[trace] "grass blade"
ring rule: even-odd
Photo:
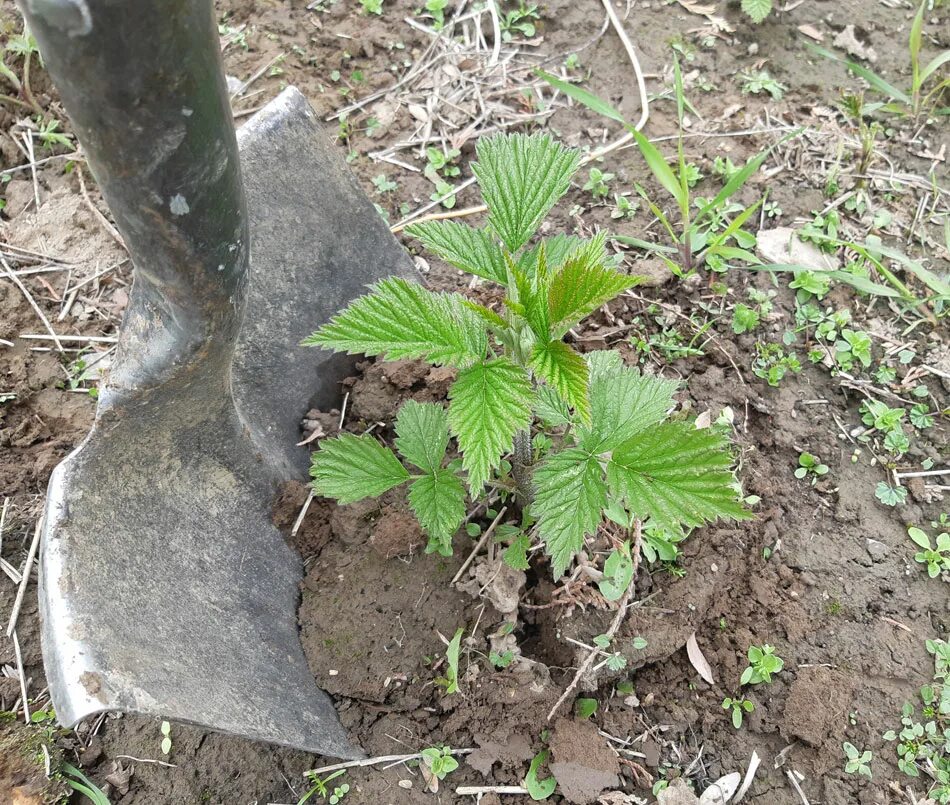
[[[615,121],[626,125],[626,122],[620,112],[598,96],[581,87],[564,81],[540,69],[535,69],[535,74],[569,97],[586,106],[593,111]]]
[[[851,72],[867,81],[873,88],[891,98],[899,100],[909,106],[912,102],[909,95],[891,84],[872,71],[853,61],[842,58],[823,48],[807,43],[806,46],[813,51],[824,57],[846,65]]]

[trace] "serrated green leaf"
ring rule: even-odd
[[[439,546],[439,552],[445,555],[451,555],[451,539],[460,526],[465,516],[465,491],[462,482],[454,473],[447,469],[439,469],[418,479],[410,485],[408,495],[409,503],[419,522],[430,537],[434,538]]]
[[[521,306],[521,314],[528,323],[537,338],[547,342],[550,329],[549,313],[547,295],[547,284],[548,278],[545,251],[541,248],[533,277],[530,279],[518,269],[512,268],[510,273],[515,277],[518,294],[518,300]]]
[[[433,293],[416,284],[400,278],[389,278],[370,286],[372,292],[357,299],[302,343],[308,346],[322,346],[351,354],[382,355],[386,361],[421,358],[433,363],[465,367],[483,359],[487,348],[487,334],[477,315],[466,306],[464,298],[457,294]]]
[[[608,238],[606,232],[599,232],[591,240],[561,233],[549,238],[543,238],[540,243],[524,251],[518,261],[518,269],[532,279],[536,270],[538,257],[542,246],[545,252],[547,269],[552,272],[561,267],[572,256],[580,252],[586,252],[593,262],[615,267],[622,260],[620,255],[607,253],[606,245]]]
[[[395,446],[405,459],[426,472],[435,472],[440,468],[444,458],[449,439],[447,414],[443,407],[434,403],[420,403],[410,399],[400,408],[395,425],[396,435]]]
[[[379,443],[370,435],[356,436],[346,433],[337,437],[321,441],[319,450],[313,454],[311,468],[312,486],[316,494],[334,499],[341,504],[348,504],[367,497],[376,497],[406,481],[411,477],[393,452]]]
[[[625,369],[622,357],[617,350],[600,350],[588,353],[584,356],[589,366],[591,384],[600,379],[619,374]]]
[[[532,350],[529,366],[536,376],[555,389],[560,397],[573,409],[581,422],[590,424],[591,410],[588,388],[588,365],[580,355],[562,341],[554,341],[545,343],[537,343]]]
[[[590,394],[593,427],[583,429],[579,435],[579,443],[591,452],[597,454],[613,450],[639,433],[664,420],[673,404],[673,395],[678,387],[677,381],[643,375],[635,368],[622,367],[609,374],[601,374],[591,381]]]
[[[602,468],[597,457],[580,448],[574,447],[550,454],[538,465],[533,476],[534,490],[531,512],[538,522],[539,533],[551,558],[554,577],[559,578],[567,568],[574,554],[583,547],[585,535],[593,534],[601,521],[601,512],[607,502],[607,489]]]
[[[508,134],[479,139],[476,147],[478,160],[472,166],[489,212],[489,223],[511,252],[516,252],[528,241],[550,209],[567,190],[580,161],[580,152],[565,147],[546,134]]]
[[[570,328],[605,303],[636,284],[637,278],[596,263],[591,263],[586,252],[580,252],[571,257],[551,279],[548,294],[549,315],[553,337],[559,338]]]
[[[772,0],[742,0],[741,6],[743,11],[756,23],[760,23],[764,21],[772,11]]]
[[[740,505],[733,487],[732,460],[722,436],[709,429],[698,430],[689,422],[667,422],[643,431],[614,450],[607,468],[607,480],[612,495],[622,498],[630,510],[638,517],[671,528],[683,525],[695,527],[718,518],[746,519],[750,516]]]
[[[426,247],[457,268],[503,285],[506,284],[507,276],[504,253],[495,238],[486,230],[473,228],[455,221],[431,221],[409,225],[405,230],[408,234],[421,240]]]
[[[535,407],[535,416],[545,424],[551,427],[556,427],[566,424],[570,421],[570,415],[566,403],[550,386],[541,386],[536,390]]]
[[[469,487],[473,495],[478,493],[503,455],[511,450],[515,433],[530,426],[533,399],[530,380],[524,371],[507,358],[502,357],[480,363],[461,371],[449,392],[450,403],[448,415],[451,431],[458,441],[463,457],[463,466],[468,474]]]

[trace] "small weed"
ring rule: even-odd
[[[918,779],[922,773],[931,779],[930,787],[925,796],[942,805],[950,802],[950,694],[950,644],[942,640],[927,640],[926,649],[934,658],[933,681],[921,687],[919,693],[923,723],[916,719],[916,707],[909,702],[903,706],[900,731],[890,730],[882,736],[885,741],[896,742],[897,766],[908,777]]]
[[[163,754],[167,756],[171,753],[173,744],[171,736],[171,727],[169,722],[162,720],[160,727],[160,732],[163,737],[161,743],[161,750]]]
[[[524,785],[533,801],[541,801],[550,797],[556,789],[557,782],[553,775],[542,780],[538,776],[540,770],[547,762],[550,754],[549,750],[541,750],[531,761],[528,772],[524,780]]]
[[[446,651],[446,657],[447,669],[444,677],[439,677],[435,683],[445,688],[445,694],[448,695],[458,692],[458,668],[461,643],[461,639],[464,632],[464,628],[459,628],[447,646]]]
[[[36,132],[42,146],[48,150],[52,150],[57,146],[62,146],[70,149],[74,148],[74,144],[70,136],[59,130],[60,125],[60,121],[54,118],[50,118],[43,123]]]
[[[754,712],[754,702],[744,698],[734,698],[726,697],[722,703],[722,707],[725,711],[731,709],[732,713],[731,717],[734,728],[738,730],[742,726],[744,714]]]
[[[608,172],[604,172],[593,166],[589,171],[588,179],[582,187],[582,190],[588,191],[595,200],[599,200],[608,196],[610,191],[609,187],[609,183],[615,178],[615,174]]]
[[[372,182],[378,194],[386,194],[395,191],[398,187],[398,183],[389,179],[385,174],[380,174],[372,178]]]
[[[426,0],[425,8],[433,20],[433,28],[437,31],[441,31],[445,24],[445,9],[448,5],[448,0]]]
[[[740,685],[753,685],[772,682],[772,674],[780,672],[784,667],[784,661],[774,653],[775,648],[764,643],[761,647],[751,646],[748,650],[747,654],[749,665],[743,672],[740,681]]]
[[[529,39],[535,36],[536,30],[535,21],[541,18],[536,4],[525,4],[523,0],[519,0],[518,8],[507,12],[501,17],[500,24],[503,42],[511,42],[516,34]]]
[[[71,764],[64,762],[60,767],[65,784],[74,791],[88,798],[93,805],[110,805],[110,801],[103,791],[85,776],[82,771]]]
[[[752,370],[755,375],[767,381],[770,386],[777,387],[789,372],[796,374],[801,371],[801,363],[793,352],[786,353],[782,345],[775,343],[764,344],[758,341],[755,346],[756,354],[752,366]]]
[[[350,786],[346,783],[330,788],[329,783],[345,774],[347,770],[338,770],[321,779],[312,773],[307,773],[313,784],[311,788],[298,800],[297,805],[304,805],[315,794],[319,794],[330,805],[338,805],[350,790]]]
[[[770,76],[768,72],[763,70],[757,71],[741,71],[739,77],[742,93],[747,94],[769,94],[773,100],[777,101],[781,100],[788,88]]]
[[[631,202],[629,198],[623,194],[614,194],[614,207],[611,211],[611,219],[629,220],[633,218],[639,208],[638,202]]]
[[[422,761],[425,765],[438,780],[444,780],[449,774],[457,769],[459,765],[458,761],[452,756],[452,750],[447,746],[443,745],[434,747],[426,748],[421,751]]]
[[[950,533],[943,531],[935,536],[932,542],[930,537],[920,528],[912,526],[908,528],[908,536],[922,550],[916,553],[914,557],[915,561],[927,567],[928,575],[932,578],[938,577],[941,573],[950,571]],[[931,523],[935,529],[939,526],[937,521]]]
[[[381,16],[383,13],[383,0],[359,0],[361,6],[366,14],[373,14]]]
[[[578,698],[575,703],[575,711],[578,717],[583,720],[589,719],[597,712],[598,706],[598,700],[591,698]]]
[[[822,56],[845,65],[851,73],[865,80],[872,90],[885,97],[887,101],[862,105],[862,110],[866,115],[879,110],[892,114],[917,118],[924,113],[930,113],[950,85],[950,77],[942,76],[939,71],[942,66],[950,61],[950,49],[937,54],[927,65],[922,65],[920,60],[923,40],[923,28],[929,0],[921,0],[911,25],[908,44],[909,59],[911,71],[911,83],[909,87],[900,88],[890,83],[873,71],[854,61],[842,58],[828,50],[809,44],[810,49]]]
[[[907,491],[905,487],[901,486],[892,486],[886,482],[882,481],[877,484],[875,491],[875,495],[878,500],[885,505],[893,507],[898,505],[902,505],[906,502],[907,496]]]
[[[804,479],[810,477],[812,486],[816,485],[817,480],[825,475],[829,472],[829,467],[812,454],[807,452],[802,452],[799,457],[799,465],[794,472],[794,476],[798,479]]]
[[[845,772],[849,774],[859,774],[871,779],[872,775],[870,768],[870,764],[872,760],[872,752],[868,750],[862,752],[849,742],[844,742],[843,747],[846,757]]]

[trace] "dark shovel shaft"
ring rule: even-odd
[[[186,369],[205,349],[232,350],[246,297],[248,262],[247,219],[238,152],[210,0],[174,0],[170,2],[129,2],[125,0],[21,0],[21,5],[94,174],[132,256],[136,270],[137,298],[126,317],[125,332],[137,340],[136,350],[122,350],[122,360],[114,367],[103,403],[120,403],[124,389],[153,386]]]

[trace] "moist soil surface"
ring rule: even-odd
[[[888,476],[857,441],[861,387],[807,362],[774,389],[751,372],[757,339],[778,342],[794,318],[794,291],[764,274],[729,272],[729,301],[747,299],[747,289],[775,290],[774,309],[756,334],[736,335],[704,272],[699,282],[674,280],[663,268],[625,253],[625,270],[650,277],[634,294],[608,304],[576,331],[575,347],[619,349],[629,364],[682,380],[678,403],[691,413],[730,416],[744,495],[755,495],[754,520],[695,531],[676,565],[645,565],[616,643],[628,666],[621,674],[602,669],[584,679],[577,695],[598,700],[590,719],[576,718],[572,698],[552,720],[546,718],[591,644],[615,612],[591,585],[550,607],[554,588],[546,562],[512,573],[492,547],[452,582],[476,542],[463,528],[449,558],[424,553],[425,541],[402,496],[340,507],[316,498],[293,536],[289,533],[308,495],[303,482],[288,482],[274,503],[274,518],[303,555],[300,634],[317,683],[333,697],[347,732],[369,756],[407,754],[440,744],[464,751],[459,768],[437,787],[415,763],[352,769],[329,785],[350,784],[345,803],[473,803],[473,796],[454,793],[459,786],[521,786],[531,760],[542,748],[551,750],[541,777],[554,773],[559,787],[549,801],[611,805],[652,800],[655,781],[686,777],[698,793],[728,772],[745,773],[754,752],[763,761],[744,800],[760,804],[908,802],[892,745],[881,734],[899,726],[901,708],[933,676],[925,640],[947,637],[950,601],[945,580],[928,578],[905,531],[948,510],[941,489],[924,478],[909,482],[907,502],[891,509],[874,497],[877,484]],[[687,139],[688,157],[708,176],[716,156],[739,164],[781,135],[768,127],[814,126],[813,149],[788,145],[742,193],[749,204],[765,190],[781,210],[764,228],[810,220],[829,200],[823,195],[837,140],[827,131],[841,87],[857,85],[830,62],[816,62],[804,49],[802,27],[829,43],[847,24],[875,52],[875,70],[905,82],[907,10],[864,1],[794,3],[755,27],[730,3],[710,4],[733,30],[713,29],[697,3],[631,2],[625,21],[653,93],[669,90],[671,41],[682,47],[689,94],[701,117],[691,121],[694,131],[729,133]],[[112,715],[61,732],[16,726],[19,709],[0,724],[0,797],[13,802],[58,802],[62,786],[47,784],[35,745],[14,758],[38,733],[118,803],[294,803],[310,789],[303,772],[335,761],[172,725],[173,748],[163,755],[158,720]],[[384,2],[384,16],[364,15],[356,3],[217,2],[227,72],[245,82],[266,67],[234,104],[237,125],[288,83],[304,92],[322,118],[354,100],[391,87],[433,38],[404,21],[419,14],[414,3]],[[57,159],[5,176],[0,248],[57,333],[104,339],[113,337],[128,299],[131,266],[83,160],[56,146]],[[13,568],[22,568],[52,469],[88,432],[96,375],[77,367],[78,351],[61,353],[9,275],[0,276],[0,505],[8,498],[1,553]],[[385,95],[350,116],[338,142],[371,197],[395,220],[427,202],[433,191],[417,149],[398,152],[417,172],[366,155],[417,136],[419,121]],[[341,388],[341,411],[309,411],[301,400],[302,436],[371,429],[386,440],[403,400],[444,401],[453,372],[406,362],[359,364]],[[577,51],[588,86],[635,120],[639,111],[636,83],[623,47],[612,29],[602,29],[602,7],[557,1],[541,7],[534,48],[559,64]],[[950,350],[945,329],[929,321],[904,339],[890,309],[837,286],[827,303],[851,307],[866,329],[913,343],[938,374],[927,378],[937,408],[948,408]],[[550,217],[550,230],[588,234],[598,228],[642,238],[653,217],[643,209],[627,220],[611,218],[610,209],[582,190],[583,176]],[[882,165],[945,179],[947,128],[915,129],[912,146],[896,137]],[[743,689],[756,707],[736,730],[720,703],[737,692],[749,645],[773,644],[786,666],[772,683]],[[47,707],[35,589],[31,581],[16,627],[32,711]],[[559,106],[543,121],[564,142],[596,149],[618,133],[589,111]],[[900,467],[940,466],[949,457],[946,419],[916,436]],[[633,344],[674,328],[690,341],[697,334],[687,318],[713,325],[694,340],[701,354],[645,353]],[[20,108],[0,106],[3,169],[25,164]],[[21,699],[14,644],[0,640],[0,710],[14,711]],[[616,173],[616,188],[647,180],[643,163],[632,149],[613,152],[600,168]],[[782,100],[742,93],[736,75],[763,68],[788,88]],[[445,673],[445,642],[464,627],[458,693],[447,695],[435,681]],[[430,256],[416,259],[433,288],[467,289],[467,279]],[[873,751],[873,780],[845,773],[842,742]],[[32,93],[45,111],[67,120],[43,70],[32,74]],[[655,101],[647,133],[658,138],[676,131],[670,102]],[[830,469],[816,484],[793,477],[802,450],[818,456]],[[929,54],[947,46],[947,8],[928,15]],[[107,369],[109,341],[64,343],[66,349],[83,348],[82,359]],[[907,227],[915,218],[917,196],[888,197],[894,218]],[[7,575],[0,576],[0,622],[6,623],[17,587]],[[686,653],[693,635],[712,672],[713,683],[703,680]],[[475,141],[463,132],[453,141],[466,179]],[[529,796],[486,792],[482,804],[531,802]],[[3,2],[3,32],[21,30],[14,7]],[[937,240],[929,255],[936,270],[946,272],[947,250]],[[490,653],[514,652],[507,667],[495,668]],[[485,529],[493,513],[476,509],[471,522]],[[398,180],[396,190],[381,192],[377,176]],[[459,207],[479,203],[471,189],[461,194]]]

